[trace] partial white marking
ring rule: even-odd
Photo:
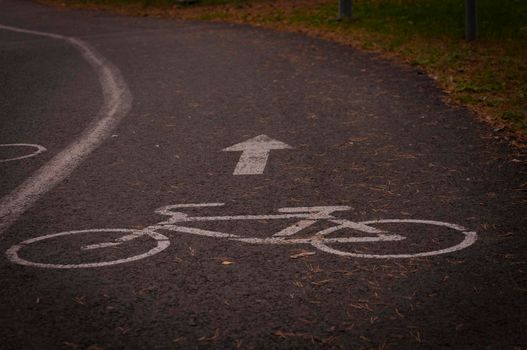
[[[189,203],[191,204],[181,204],[164,206],[159,208],[155,210],[156,213],[162,215],[170,216],[176,219],[170,219],[173,221],[178,218],[187,218],[188,214],[181,212],[172,211],[173,209],[190,208],[214,207],[223,206],[225,203],[201,203],[195,204]]]
[[[15,143],[13,144],[0,144],[0,147],[28,147],[37,149],[28,154],[22,156],[5,159],[0,159],[0,163],[2,162],[6,162],[24,159],[26,158],[33,157],[41,153],[46,151],[46,148],[42,146],[37,144]]]
[[[316,234],[319,236],[324,236],[338,230],[347,228],[355,230],[366,233],[377,234],[383,233],[384,231],[378,229],[361,223],[355,222],[348,220],[330,220],[331,222],[339,224],[339,226],[335,226],[321,231]]]
[[[286,213],[309,213],[308,217],[312,219],[316,219],[333,218],[332,213],[338,211],[347,211],[352,208],[348,206],[313,206],[311,207],[289,207],[279,208],[277,212]]]
[[[237,238],[238,236],[233,234],[229,234],[215,231],[201,229],[182,226],[170,225],[155,226],[158,229],[167,230],[177,232],[194,234],[194,235],[210,237],[221,238]]]
[[[282,142],[272,139],[265,135],[260,135],[253,138],[226,148],[222,151],[235,152],[242,152],[240,159],[237,164],[235,169],[232,175],[257,175],[263,173],[267,163],[270,151],[270,150],[289,149],[292,147]]]
[[[6,253],[9,260],[20,265],[44,268],[63,269],[69,269],[90,268],[114,265],[136,261],[156,254],[169,247],[170,243],[167,237],[163,235],[153,231],[144,230],[140,231],[129,229],[90,229],[86,230],[70,231],[43,236],[27,240],[11,247]],[[145,253],[122,259],[110,261],[94,263],[68,264],[55,264],[37,263],[20,258],[19,251],[28,245],[37,242],[61,236],[74,235],[94,232],[128,232],[137,233],[136,237],[147,235],[154,239],[156,241],[157,245]]]
[[[56,34],[17,28],[8,26],[0,25],[0,29],[46,37],[65,41],[75,47],[86,61],[92,66],[97,73],[102,90],[104,102],[97,116],[78,139],[69,144],[66,148],[55,156],[12,192],[0,200],[0,233],[9,227],[42,196],[66,178],[106,139],[117,126],[121,119],[127,114],[131,107],[132,96],[118,69],[109,62],[93,48],[81,40]]]
[[[281,219],[304,218],[311,218],[307,214],[280,214],[258,215],[248,215],[226,216],[204,216],[206,217],[175,216],[175,218],[171,218],[168,222],[192,222],[213,221],[222,221],[245,220],[268,220]],[[163,222],[158,224],[163,224],[167,223],[167,222]]]
[[[327,242],[321,241],[315,241],[311,242],[311,245],[318,249],[327,253],[351,257],[365,258],[388,259],[411,258],[432,256],[450,253],[464,249],[475,243],[477,239],[477,233],[472,231],[467,231],[464,227],[454,224],[436,221],[428,220],[396,219],[388,219],[384,220],[379,220],[365,221],[360,223],[367,225],[385,223],[406,223],[427,224],[445,227],[456,230],[464,235],[464,239],[458,244],[444,249],[427,252],[408,254],[366,254],[346,252],[332,248],[326,245]]]
[[[398,235],[384,235],[380,234],[382,235],[367,237],[347,237],[325,238],[320,238],[316,236],[310,238],[292,239],[285,239],[280,237],[262,238],[258,238],[254,237],[250,238],[230,238],[233,240],[254,244],[311,244],[319,242],[328,243],[357,243],[376,242],[399,241],[406,238]]]
[[[310,226],[311,226],[317,222],[316,220],[300,220],[300,221],[288,227],[273,235],[275,237],[282,237],[291,236]]]
[[[146,235],[147,233],[144,231],[135,231],[131,233],[131,234],[123,236],[119,238],[114,240],[114,242],[108,242],[104,243],[87,245],[82,247],[81,248],[81,249],[86,250],[91,250],[109,247],[114,247],[133,240]]]
[[[336,211],[350,210],[350,207],[344,206],[324,206],[302,207],[291,208],[287,207],[278,209],[278,212],[285,214],[251,215],[219,216],[212,216],[194,217],[182,212],[172,211],[172,209],[188,208],[211,207],[223,206],[225,203],[205,203],[201,204],[182,204],[165,206],[157,209],[156,213],[172,217],[168,220],[158,224],[163,225],[179,222],[208,221],[220,221],[243,220],[271,220],[297,218],[302,218],[315,220],[322,219],[331,219],[335,217],[331,214]]]

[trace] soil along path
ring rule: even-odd
[[[91,11],[56,10],[29,2],[4,0],[0,5],[1,25],[80,39],[117,67],[135,100],[125,120],[59,184],[45,194],[0,236],[0,275],[4,283],[0,293],[0,333],[3,348],[219,348],[521,348],[526,346],[525,251],[527,169],[525,163],[467,110],[447,105],[436,83],[418,70],[397,66],[375,55],[298,34],[282,33],[238,25],[127,17]],[[0,30],[1,72],[2,143],[40,145],[45,151],[23,159],[23,149],[3,149],[2,175],[0,193],[9,194],[81,135],[105,101],[96,75],[73,47],[59,40]]]

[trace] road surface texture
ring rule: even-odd
[[[430,78],[413,68],[399,66],[371,54],[297,34],[289,34],[236,25],[122,17],[105,13],[53,9],[25,1],[1,0],[0,5],[0,195],[0,277],[0,349],[171,349],[175,348],[308,349],[527,349],[527,230],[527,170],[525,161],[466,110],[445,104],[442,93]]]

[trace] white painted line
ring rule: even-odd
[[[27,240],[11,247],[6,253],[6,256],[13,262],[22,265],[44,268],[61,269],[71,269],[88,268],[108,266],[130,262],[142,259],[159,253],[168,247],[170,243],[167,237],[156,232],[145,230],[140,231],[129,229],[89,229],[87,230],[83,230],[63,232],[39,237]],[[29,261],[19,257],[18,253],[21,249],[30,244],[58,237],[70,235],[89,234],[93,232],[95,233],[108,232],[131,232],[132,234],[136,233],[135,237],[144,236],[149,236],[156,241],[156,246],[144,253],[126,258],[111,261],[92,263],[70,264],[55,264],[41,263]]]
[[[319,236],[325,236],[335,231],[348,228],[363,232],[365,233],[378,234],[384,233],[384,231],[378,229],[364,224],[363,223],[355,222],[347,220],[330,220],[331,222],[339,224],[339,226],[332,227],[321,231],[316,234]]]
[[[5,159],[0,159],[0,163],[24,159],[26,158],[33,157],[41,153],[46,151],[46,148],[42,146],[37,144],[16,143],[14,144],[0,144],[0,147],[26,147],[35,148],[36,150],[28,154],[22,156]]]
[[[309,244],[316,245],[313,243],[357,243],[380,242],[400,241],[405,239],[405,237],[398,235],[381,235],[371,237],[348,237],[326,238],[321,239],[316,236],[314,238],[288,239],[284,239],[279,237],[263,238],[258,238],[254,237],[250,238],[231,238],[231,240],[254,244]]]
[[[263,173],[267,163],[270,151],[270,150],[285,149],[291,149],[292,147],[282,142],[272,139],[265,135],[260,135],[246,141],[239,143],[227,148],[223,149],[223,151],[234,152],[243,152],[232,175],[257,175]]]
[[[477,233],[473,231],[469,231],[463,227],[455,224],[447,223],[438,221],[428,220],[398,219],[387,219],[383,220],[362,221],[360,224],[368,225],[372,224],[393,223],[425,224],[446,227],[457,231],[464,235],[464,239],[459,243],[453,246],[443,249],[433,251],[408,254],[372,254],[354,253],[343,251],[329,247],[324,241],[311,241],[311,245],[318,249],[327,253],[343,256],[361,258],[388,259],[412,258],[433,256],[450,253],[464,249],[475,243],[477,239]]]
[[[55,156],[12,192],[0,200],[0,233],[8,228],[28,209],[42,196],[66,178],[108,137],[131,108],[132,96],[119,70],[108,61],[94,49],[79,39],[56,34],[17,28],[8,26],[0,25],[0,29],[51,38],[64,41],[70,44],[78,50],[83,58],[91,65],[96,72],[102,89],[103,104],[98,114],[91,123],[83,132],[80,137],[72,142],[62,151]]]
[[[317,220],[301,220],[296,223],[274,234],[273,237],[282,237],[291,236],[311,226],[316,223],[317,223]]]
[[[195,235],[210,237],[221,238],[236,238],[239,236],[232,234],[230,234],[214,231],[202,229],[188,227],[173,225],[168,225],[164,226],[155,226],[155,228],[177,232],[194,234]]]

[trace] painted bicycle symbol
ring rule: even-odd
[[[171,242],[164,232],[182,233],[254,244],[271,245],[295,244],[302,245],[309,245],[325,253],[358,258],[404,258],[423,257],[451,253],[466,248],[474,243],[478,237],[476,233],[456,224],[427,220],[399,219],[376,220],[356,222],[350,220],[337,218],[334,213],[350,210],[349,206],[332,206],[288,207],[280,208],[276,214],[258,215],[212,216],[192,216],[178,210],[183,209],[196,210],[207,207],[222,207],[224,203],[201,203],[199,204],[182,204],[165,206],[157,209],[156,213],[169,217],[168,219],[142,229],[92,229],[62,232],[29,239],[11,247],[6,253],[9,260],[18,264],[43,268],[68,269],[101,267],[132,262],[155,255],[168,248]],[[68,236],[90,235],[111,234],[121,236],[115,239],[81,246],[82,251],[95,251],[104,252],[108,249],[123,249],[125,254],[129,254],[122,246],[139,238],[153,240],[147,252],[142,244],[142,252],[121,258],[90,263],[64,264],[36,262],[20,256],[22,251],[33,245],[48,241],[62,240]],[[403,235],[391,233],[376,227],[385,224],[417,225],[430,229],[434,228],[442,233],[459,236],[455,244],[441,249],[405,254],[380,254],[358,253],[335,248],[334,246],[347,246],[359,243],[381,243],[401,241],[407,239]],[[252,221],[287,220],[295,219],[294,223],[266,238],[254,237],[187,226],[186,223],[205,222]],[[298,234],[322,222],[331,225],[316,232],[301,236]],[[344,236],[335,236],[335,232],[342,231],[360,233],[360,235],[348,234]]]

